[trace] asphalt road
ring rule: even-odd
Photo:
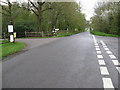
[[[95,47],[96,47],[95,42],[92,35],[88,32],[84,32],[79,34],[73,35],[69,37],[61,38],[55,41],[48,44],[31,49],[8,60],[3,62],[2,66],[3,72],[3,88],[106,88],[117,88],[118,86],[118,81],[119,71],[115,68],[119,66],[117,64],[117,66],[112,62],[113,58],[112,60],[109,55],[105,50],[102,45],[101,40],[104,42],[115,57],[114,59],[117,60],[118,58],[118,43],[117,38],[95,36],[95,38],[97,42],[101,52],[103,53],[99,54],[103,56],[103,58],[98,57],[96,51],[97,51]],[[97,62],[100,60],[104,60],[105,64],[105,66]],[[108,74],[106,70],[106,69],[102,69],[102,67],[106,67],[107,68],[108,72]]]

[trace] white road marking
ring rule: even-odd
[[[118,60],[113,60],[111,61],[115,64],[113,65],[120,65],[120,62],[119,64]]]
[[[114,90],[114,87],[111,78],[102,78],[103,81],[103,87],[106,89],[106,88],[109,88],[110,90]],[[111,89],[110,88],[111,88]]]
[[[109,73],[106,67],[100,67],[101,75],[109,75]]]
[[[106,65],[104,60],[98,60],[100,66],[101,65]]]
[[[112,54],[112,52],[110,51],[106,51],[107,54]]]
[[[100,48],[96,48],[96,50],[100,50]]]
[[[94,46],[97,48],[99,48],[99,46]]]
[[[101,55],[97,55],[98,58],[103,58],[103,56]]]
[[[113,55],[109,55],[111,59],[115,59],[117,58]]]
[[[104,48],[106,50],[110,50],[108,48]]]
[[[107,46],[102,46],[105,48],[107,48]]]
[[[98,46],[97,42],[95,45],[96,46]]]
[[[103,46],[107,46],[106,45],[101,39],[100,43],[101,42]]]
[[[120,67],[116,67],[116,68],[120,74]]]
[[[97,54],[101,54],[101,51],[97,51],[96,50]]]

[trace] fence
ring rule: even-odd
[[[56,33],[56,34],[51,33],[53,32],[47,32],[49,31],[43,32],[44,31],[40,32],[26,32],[28,31],[22,32],[17,32],[17,38],[24,37],[49,37],[57,35],[67,34],[70,33],[74,33],[72,31],[68,32],[67,30],[61,30],[57,32]],[[9,37],[9,33],[2,33],[2,38],[5,39]]]
[[[52,33],[45,32],[41,31],[43,32],[28,32],[24,31],[26,32],[17,32],[16,35],[17,33],[17,38],[24,37],[48,37],[52,36]],[[9,37],[9,33],[2,33],[2,38],[5,39]]]

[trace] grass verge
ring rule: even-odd
[[[120,37],[119,35],[109,34],[101,32],[91,31],[90,30],[91,34],[102,36],[111,37]]]
[[[25,44],[20,42],[10,43],[11,42],[3,44],[0,46],[0,52],[1,50],[0,54],[0,58],[3,58],[9,55],[13,54],[22,50],[25,46]]]

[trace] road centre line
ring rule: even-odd
[[[99,46],[94,46],[97,48],[99,48]]]
[[[116,59],[116,56],[112,54],[112,52],[110,50],[108,50],[109,48],[107,49],[107,47],[104,42],[101,40],[101,43],[104,44],[103,47],[106,51],[107,54],[109,54],[109,56],[111,59]],[[120,65],[119,61],[118,60],[112,60],[112,61],[114,65]],[[118,70],[118,72],[120,73],[120,67],[116,67],[117,70]],[[108,50],[108,51],[107,50]],[[111,55],[110,54],[111,54]]]
[[[107,46],[102,46],[105,48],[107,48]]]
[[[112,52],[110,51],[106,51],[107,54],[112,54]]]
[[[109,73],[107,69],[107,67],[100,67],[101,75],[109,75]]]
[[[114,90],[114,88],[111,78],[102,78],[103,82],[103,84],[104,90],[109,88],[113,88],[110,90]],[[100,71],[102,75],[109,75],[109,73],[107,69],[107,67],[100,67]],[[97,43],[96,44],[96,40],[94,34],[93,37],[94,41],[95,40],[94,44],[95,42],[95,45],[97,54],[101,54],[101,51],[98,49],[100,49]],[[102,65],[106,65],[106,64],[104,60],[98,60],[99,65],[101,66]],[[105,43],[102,41],[101,41],[104,48],[108,48],[107,47]],[[97,55],[97,56],[99,59],[104,57],[101,55]],[[108,53],[110,53],[109,51]],[[108,50],[109,49],[107,49],[107,50]]]
[[[100,42],[101,42],[103,46],[107,46],[106,45],[101,39]]]
[[[104,60],[98,60],[99,65],[106,65]]]
[[[103,82],[103,86],[105,89],[108,88],[111,90],[114,90],[114,88],[111,78],[102,78]]]
[[[98,46],[97,42],[95,45],[96,46]]]
[[[97,51],[96,50],[97,54],[101,54],[101,51]]]
[[[116,68],[120,74],[120,67],[116,67]]]
[[[107,48],[103,48],[107,51],[110,49]]]
[[[109,56],[111,59],[115,59],[117,58],[113,55],[109,55]]]
[[[97,56],[99,59],[104,57],[101,55],[97,55]]]
[[[100,48],[96,48],[96,50],[100,50]]]
[[[113,65],[120,65],[120,62],[119,64],[118,60],[113,60],[111,61],[115,64]]]

